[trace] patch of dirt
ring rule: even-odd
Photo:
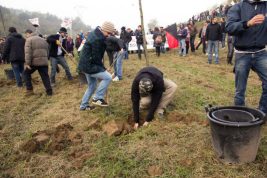
[[[124,134],[124,135],[129,133],[133,131],[133,127],[130,125],[125,121],[118,121],[112,120],[110,121],[102,127],[103,131],[109,136],[118,136],[122,134]]]
[[[154,176],[152,177],[157,176],[161,176],[163,173],[163,171],[161,167],[157,166],[151,166],[148,168],[148,172],[149,176]]]
[[[32,135],[32,138],[24,143],[20,148],[23,151],[31,153],[42,151],[52,154],[56,154],[57,152],[61,151],[71,145],[74,145],[81,144],[83,140],[82,135],[74,131],[73,132],[73,127],[69,124],[64,124],[50,130],[39,131]]]
[[[89,148],[79,148],[81,149],[74,148],[68,155],[68,160],[69,160],[71,164],[71,168],[76,169],[81,169],[84,165],[85,161],[92,157],[93,155],[94,157],[94,153],[89,150],[87,149]]]
[[[127,123],[133,127],[135,123],[133,114],[129,114],[128,116]],[[142,125],[143,125],[143,124],[145,121],[144,117],[145,119],[144,112],[141,111],[140,114],[141,117],[140,118],[139,124]]]

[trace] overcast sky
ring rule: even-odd
[[[0,5],[7,7],[45,13],[49,12],[50,13],[56,15],[61,18],[68,17],[74,18],[72,17],[80,16],[84,23],[93,27],[100,25],[106,20],[112,21],[119,30],[121,26],[136,28],[140,23],[139,9],[138,0],[0,0]],[[145,22],[145,27],[151,19],[157,19],[159,25],[164,27],[175,22],[182,22],[187,20],[193,15],[208,9],[217,4],[221,4],[224,0],[142,0]]]

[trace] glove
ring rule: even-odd
[[[56,43],[59,47],[61,44],[59,40],[56,40]]]

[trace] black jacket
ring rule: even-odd
[[[54,34],[56,35],[52,35],[48,36],[47,41],[49,44],[49,57],[57,57],[58,55],[57,56],[58,49],[58,45],[56,43],[57,39],[58,41],[60,36],[59,34]],[[64,39],[63,39],[62,44],[62,46],[65,50],[66,48],[66,41],[68,40]],[[63,49],[62,52],[61,56],[64,56],[65,53]]]
[[[136,30],[135,33],[136,39],[136,43],[139,44],[143,44],[143,36],[142,31]]]
[[[3,59],[7,61],[8,62],[25,62],[25,52],[24,50],[25,40],[22,36],[21,34],[17,33],[10,33],[7,38],[5,43],[3,55]]]
[[[93,74],[101,72],[103,72],[106,70],[103,63],[103,58],[106,48],[106,38],[98,27],[96,29],[89,34],[83,47],[83,48],[80,53],[80,60],[78,66],[79,71],[82,72],[89,74]]]
[[[125,46],[122,40],[118,38],[117,38],[114,36],[110,36],[106,38],[106,50],[109,51],[120,51],[123,47],[125,50]]]
[[[164,85],[163,74],[161,71],[154,67],[145,67],[139,71],[132,84],[131,98],[133,107],[134,115],[134,119],[136,123],[138,123],[140,118],[139,113],[140,96],[139,89],[139,84],[140,80],[144,77],[151,79],[151,80],[153,84],[153,88],[151,92],[150,91],[151,97],[151,103],[150,108],[148,114],[146,118],[146,121],[150,121],[154,118],[154,114],[158,106],[163,93],[165,90]]]
[[[206,40],[209,41],[207,40],[216,41],[221,41],[222,37],[221,27],[218,23],[214,24],[210,23],[207,28],[206,33]]]
[[[124,44],[129,43],[132,39],[131,34],[126,31],[127,30],[122,30],[120,35],[120,39],[122,39],[124,43]]]

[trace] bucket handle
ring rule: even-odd
[[[208,113],[214,110],[216,108],[212,106],[214,105],[210,104],[209,104],[205,106],[205,110],[207,114]]]
[[[260,118],[255,118],[249,122],[252,123],[256,122],[260,120]]]

